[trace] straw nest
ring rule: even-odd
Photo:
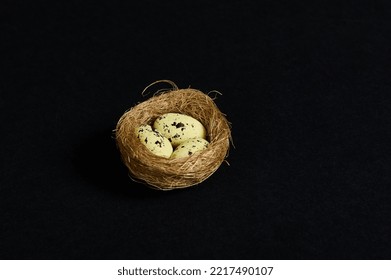
[[[173,89],[160,90],[147,100],[131,108],[122,115],[117,124],[115,132],[116,141],[123,162],[129,170],[132,179],[146,183],[150,187],[162,190],[169,190],[188,187],[198,184],[206,179],[216,171],[228,155],[231,137],[230,125],[225,116],[218,108],[210,96],[198,90],[190,88],[180,90],[172,81],[164,80],[150,84],[143,93],[151,86],[160,82],[168,82]],[[207,149],[184,158],[168,159],[154,155],[140,142],[135,133],[135,129],[143,124],[152,124],[156,118],[165,113],[179,113],[188,115],[200,121],[207,130],[207,139],[210,143]]]

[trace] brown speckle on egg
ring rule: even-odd
[[[176,128],[183,128],[185,125],[181,122],[180,122],[176,124]]]

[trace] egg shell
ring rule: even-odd
[[[136,134],[138,139],[139,138],[142,144],[143,144],[154,154],[162,157],[169,158],[173,152],[173,148],[169,140],[156,131],[153,131],[152,127],[149,125],[141,125],[140,127],[136,129]]]
[[[209,144],[210,143],[206,140],[202,138],[193,138],[195,139],[190,139],[184,142],[178,146],[177,147],[174,151],[171,156],[172,159],[177,158],[181,158],[190,156],[197,152],[201,151],[207,148]]]
[[[182,114],[176,113],[169,113],[162,115],[156,119],[153,125],[153,129],[159,132],[170,141],[173,147],[175,147],[188,140],[194,138],[201,138],[206,139],[206,130],[202,123],[190,116]]]

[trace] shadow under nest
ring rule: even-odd
[[[106,130],[94,133],[89,135],[76,145],[72,159],[72,163],[75,170],[78,175],[91,184],[100,189],[108,192],[114,195],[119,195],[133,197],[163,196],[165,192],[160,192],[152,189],[141,183],[134,182],[128,175],[128,171],[122,162],[115,141],[114,134],[111,128]]]

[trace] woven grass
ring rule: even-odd
[[[190,88],[180,90],[172,81],[163,80],[154,83],[150,86],[162,81],[172,84],[172,89],[161,90],[145,101],[131,108],[122,115],[117,124],[115,132],[116,141],[123,162],[129,170],[130,177],[136,181],[145,183],[150,187],[161,190],[170,190],[197,185],[213,174],[225,160],[228,155],[231,137],[230,124],[210,96],[198,90]],[[142,144],[135,134],[135,129],[143,124],[153,124],[154,120],[161,115],[170,112],[188,115],[200,121],[207,130],[207,139],[210,143],[207,149],[196,153],[188,157],[175,159],[168,159],[154,155]]]

